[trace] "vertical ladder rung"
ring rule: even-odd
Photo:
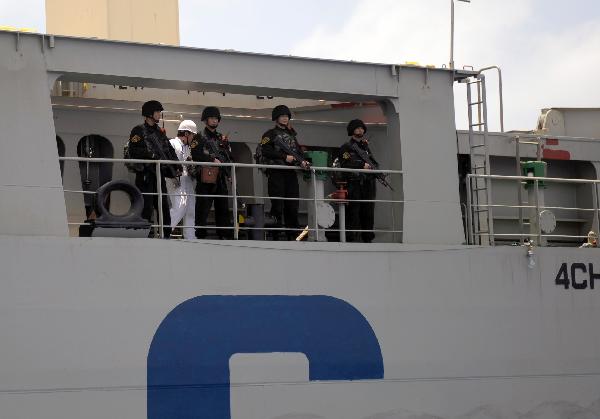
[[[471,173],[475,175],[490,174],[489,147],[487,136],[488,132],[486,86],[484,75],[481,75],[467,80],[466,84],[468,109],[469,149]],[[492,182],[486,178],[476,178],[476,181],[469,185],[472,192],[471,200],[475,208],[473,208],[470,234],[474,243],[493,245],[494,228],[493,223],[493,207],[481,208],[478,204],[484,203],[491,204]],[[476,131],[483,134],[483,139],[475,140]],[[471,85],[478,85],[476,92]],[[483,237],[484,234],[489,235],[489,239]],[[479,110],[479,114],[474,113]]]

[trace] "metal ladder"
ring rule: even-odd
[[[490,175],[490,160],[488,143],[489,139],[486,94],[485,76],[480,73],[466,81],[467,91],[469,130],[468,134],[469,142],[470,164],[471,174],[482,175]],[[472,178],[467,188],[470,193],[469,207],[472,215],[470,222],[471,233],[470,238],[472,244],[487,245],[494,246],[494,240],[491,178]],[[477,106],[477,122],[474,121],[474,106]],[[474,85],[477,89],[477,94],[474,101],[473,89]],[[475,128],[483,135],[475,135]],[[482,141],[476,142],[481,137]]]

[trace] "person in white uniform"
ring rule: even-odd
[[[191,175],[192,166],[183,165],[182,174],[179,179],[167,179],[167,189],[171,202],[170,216],[172,228],[176,227],[183,218],[183,235],[184,239],[196,239],[194,226],[195,220],[195,181]],[[190,120],[183,120],[178,127],[177,137],[170,140],[171,145],[175,150],[177,156],[180,161],[191,161],[191,153],[190,144],[193,138],[197,133],[197,128],[195,123]]]

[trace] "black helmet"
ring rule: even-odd
[[[349,122],[347,126],[347,130],[348,136],[353,136],[354,134],[354,130],[360,127],[362,127],[365,133],[367,132],[367,128],[363,121],[359,119],[354,119]]]
[[[164,110],[162,104],[159,102],[155,100],[150,100],[152,101],[145,102],[142,107],[142,114],[144,117],[148,117],[152,118],[154,113],[154,112],[158,111],[162,112]]]
[[[208,118],[213,117],[218,118],[219,121],[221,121],[221,116],[220,111],[217,107],[211,106],[206,106],[202,112],[201,117],[201,121],[206,121]]]
[[[276,121],[280,116],[284,115],[288,115],[289,118],[292,119],[292,114],[290,110],[287,106],[283,105],[279,105],[272,109],[272,121]]]

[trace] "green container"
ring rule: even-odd
[[[547,171],[547,163],[540,161],[528,161],[526,162],[521,162],[522,176],[542,177],[546,177]],[[534,187],[535,183],[533,180],[528,180],[524,182],[526,190],[527,188]],[[544,189],[547,185],[543,181],[539,181],[539,187]]]
[[[310,161],[313,167],[327,167],[328,163],[329,153],[325,151],[308,151],[304,153],[306,157]],[[324,180],[328,178],[327,172],[317,171],[316,174],[317,179]],[[304,174],[304,178],[308,181],[311,177],[309,172]]]

